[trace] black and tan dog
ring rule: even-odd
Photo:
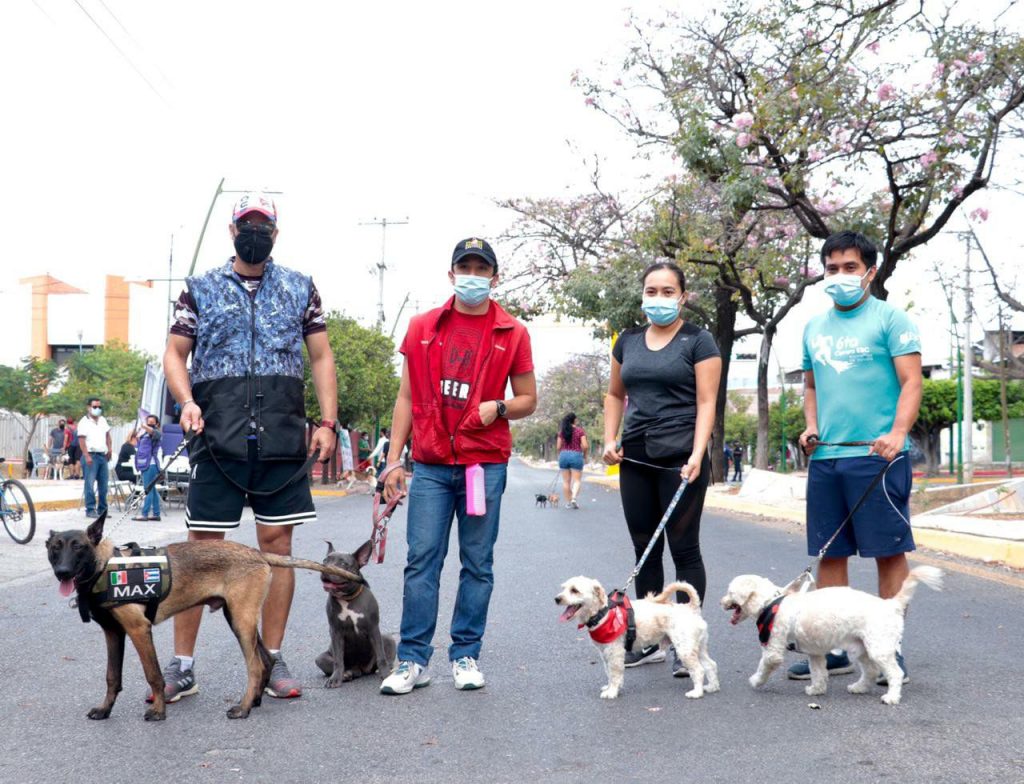
[[[324,589],[328,595],[326,606],[330,635],[329,649],[317,657],[315,662],[327,677],[326,688],[338,688],[342,683],[376,672],[382,679],[390,673],[395,659],[397,643],[393,636],[381,634],[379,605],[364,578],[357,582],[323,574],[321,578]],[[368,564],[372,551],[373,541],[367,541],[353,554],[335,551],[332,542],[327,542],[328,550],[323,564],[342,568],[362,577],[361,568]]]
[[[215,610],[221,608],[239,642],[247,666],[247,688],[240,702],[227,711],[228,718],[245,718],[253,706],[259,706],[272,664],[258,632],[258,622],[271,579],[271,567],[304,568],[359,582],[360,577],[341,568],[324,566],[312,561],[268,554],[232,541],[181,542],[168,545],[167,556],[173,578],[169,593],[161,601],[151,622],[143,604],[122,604],[104,608],[91,588],[111,557],[119,554],[112,542],[103,536],[104,514],[85,530],[52,531],[46,543],[48,558],[65,596],[77,589],[83,619],[93,618],[103,629],[108,647],[107,688],[104,702],[87,713],[90,719],[107,719],[122,687],[122,670],[126,633],[136,648],[154,700],[143,716],[147,721],[165,719],[164,684],[152,638],[151,627],[184,610],[204,604]]]

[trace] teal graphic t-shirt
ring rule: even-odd
[[[840,311],[834,307],[812,319],[805,328],[803,339],[803,369],[813,371],[817,400],[819,437],[825,442],[870,441],[888,433],[893,425],[901,388],[893,361],[894,357],[921,352],[919,331],[907,314],[876,298],[870,296],[861,306],[849,311]],[[871,447],[836,447],[818,446],[811,459],[829,459],[867,455]],[[908,440],[903,449],[910,448]]]

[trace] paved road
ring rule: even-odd
[[[920,588],[908,620],[905,648],[912,677],[899,707],[884,706],[875,696],[847,695],[843,676],[812,711],[800,684],[776,676],[757,693],[745,683],[760,654],[752,627],[731,627],[716,601],[733,575],[751,570],[786,580],[806,566],[799,531],[713,514],[705,515],[703,541],[709,574],[708,607],[712,656],[719,662],[723,691],[694,702],[683,697],[688,681],[674,681],[663,664],[628,671],[624,695],[614,703],[597,698],[603,675],[591,643],[571,625],[559,624],[552,599],[562,579],[581,572],[613,585],[626,577],[632,564],[617,494],[589,486],[580,511],[534,509],[532,493],[546,485],[545,474],[519,465],[511,472],[497,557],[497,584],[482,661],[489,685],[478,693],[455,692],[443,647],[435,657],[433,685],[404,697],[382,697],[370,678],[327,691],[312,661],[327,644],[322,592],[315,574],[301,573],[285,653],[307,690],[300,700],[269,699],[245,721],[228,721],[223,712],[238,698],[244,678],[238,649],[221,617],[206,615],[197,660],[201,693],[169,708],[166,723],[143,723],[145,685],[138,661],[128,650],[124,691],[109,721],[91,723],[84,714],[102,698],[105,655],[100,629],[80,622],[45,573],[0,586],[0,631],[5,653],[0,671],[0,780],[14,782],[142,781],[219,782],[552,782],[605,781],[1024,782],[1024,685],[1020,664],[1024,641],[1020,618],[1023,584],[950,570],[943,594]],[[369,531],[369,498],[320,498],[321,521],[297,532],[296,553],[320,558],[324,538],[354,549]],[[387,562],[367,569],[388,629],[398,630],[404,555],[404,512],[395,519]],[[458,574],[453,552],[444,575],[438,642],[444,644]],[[156,629],[157,648],[166,656],[172,651],[170,623]],[[871,588],[873,570],[858,564],[852,573],[855,586]],[[12,543],[0,543],[0,559],[10,558]]]

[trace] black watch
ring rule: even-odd
[[[497,408],[497,415],[502,418],[505,418],[507,415],[507,406],[503,400],[495,400]]]

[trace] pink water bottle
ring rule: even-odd
[[[468,515],[475,516],[482,516],[486,514],[485,488],[485,472],[481,464],[474,464],[466,467],[466,510]]]

